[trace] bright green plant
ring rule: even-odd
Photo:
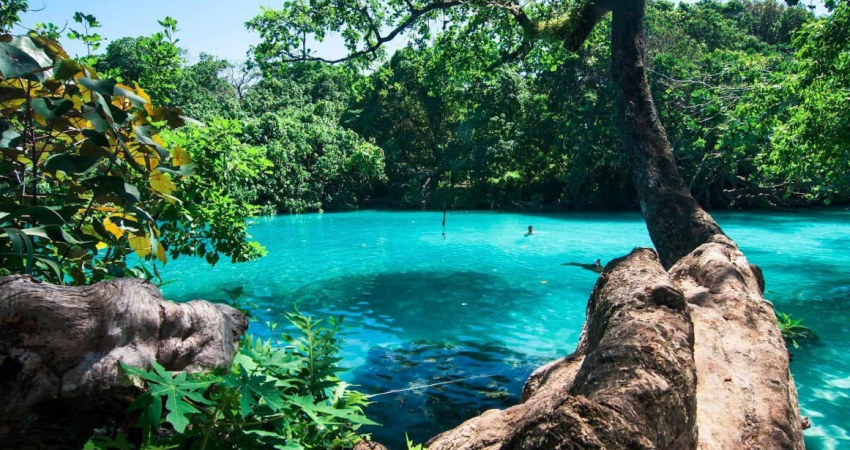
[[[361,439],[356,431],[361,425],[373,424],[362,411],[369,404],[364,395],[352,389],[338,378],[340,343],[336,336],[339,322],[335,320],[316,320],[297,312],[286,315],[296,332],[292,335],[276,335],[273,327],[273,339],[265,340],[249,336],[245,337],[229,371],[210,374],[191,374],[170,372],[155,362],[151,371],[122,365],[125,371],[145,391],[130,409],[139,413],[138,425],[142,430],[142,445],[146,448],[249,449],[324,449],[349,448]]]
[[[181,76],[183,60],[176,35],[178,31],[176,20],[170,17],[158,21],[161,30],[149,36],[133,38],[122,38],[114,41],[107,46],[106,53],[99,58],[97,69],[104,71],[114,71],[125,80],[139,83],[144,86],[155,103],[170,105],[174,102],[172,98]]]
[[[411,440],[407,434],[405,434],[406,445],[408,450],[429,450],[422,444],[416,444]]]
[[[243,210],[234,207],[181,224],[182,234],[163,234],[160,227],[174,217],[185,217],[187,205],[179,198],[182,194],[195,195],[191,156],[183,148],[167,146],[161,134],[164,130],[179,128],[192,121],[178,108],[154,107],[144,90],[99,77],[95,70],[69,57],[54,40],[33,34],[26,36],[0,36],[0,153],[0,273],[27,273],[55,283],[85,284],[117,276],[157,276],[157,263],[166,264],[169,249],[174,256],[206,245],[203,254],[214,260],[220,252],[238,261],[257,256],[256,246],[248,243]],[[134,252],[142,264],[151,262],[151,269],[132,270],[125,261]]]
[[[299,111],[289,110],[276,113],[269,113],[248,122],[245,128],[246,141],[266,147],[266,156],[275,165],[275,170],[261,177],[258,184],[259,202],[281,211],[298,212],[310,210],[354,208],[361,204],[384,179],[384,155],[380,148],[364,140],[354,132],[343,128],[331,118],[316,113],[314,107]]]
[[[783,337],[786,342],[791,342],[794,348],[799,348],[799,340],[812,338],[812,330],[800,324],[803,319],[794,319],[788,314],[777,312],[776,314],[779,328]]]
[[[168,210],[162,217],[167,221],[160,226],[162,232],[172,244],[169,250],[174,257],[181,255],[193,255],[206,258],[209,263],[214,264],[219,260],[219,252],[231,257],[232,262],[243,262],[265,255],[265,250],[260,244],[243,239],[248,235],[248,224],[245,219],[257,213],[259,209],[255,204],[257,199],[257,182],[263,174],[271,170],[273,165],[265,156],[265,148],[242,144],[236,137],[241,130],[238,122],[215,119],[206,127],[192,126],[167,134],[164,139],[176,149],[185,149],[186,154],[190,155],[195,165],[195,176],[185,178],[181,190],[184,203],[182,208]]]
[[[106,39],[94,31],[102,26],[93,15],[87,14],[80,12],[76,12],[73,18],[74,22],[82,26],[82,30],[78,30],[71,28],[67,35],[70,40],[79,40],[86,45],[86,58],[83,62],[87,65],[94,65],[97,60],[92,57],[92,53],[98,50],[102,44]]]

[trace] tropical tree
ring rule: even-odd
[[[54,40],[33,34],[28,36],[0,36],[0,52],[10,57],[0,59],[0,121],[2,158],[0,167],[0,269],[4,273],[28,273],[58,283],[86,284],[116,276],[156,277],[158,264],[166,263],[169,250],[173,256],[206,246],[203,255],[225,254],[235,260],[249,259],[258,255],[258,246],[248,244],[244,227],[214,236],[210,244],[210,220],[220,221],[223,215],[195,217],[190,223],[183,222],[181,234],[162,233],[171,218],[187,216],[188,210],[179,196],[194,187],[191,155],[183,148],[166,144],[162,137],[165,130],[179,128],[195,121],[183,115],[179,108],[154,107],[147,93],[137,85],[133,87],[100,77],[94,69],[69,57]],[[245,220],[243,211],[231,210],[223,214],[234,222]],[[135,268],[128,258],[134,252],[140,262]]]

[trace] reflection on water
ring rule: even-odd
[[[234,266],[222,263],[211,269],[202,261],[182,258],[168,264],[164,277],[178,281],[165,287],[165,296],[179,300],[226,297],[221,289],[245,286],[247,300],[257,304],[259,320],[283,321],[282,314],[297,305],[302,311],[321,316],[344,316],[344,364],[352,369],[343,376],[367,394],[401,391],[375,397],[368,415],[386,427],[368,430],[392,448],[404,448],[405,431],[418,443],[487,409],[506,407],[518,401],[522,384],[535,367],[573,351],[582,326],[587,298],[598,275],[584,269],[560,265],[569,261],[590,263],[622,256],[636,246],[651,245],[639,214],[530,215],[495,213],[449,213],[443,240],[442,213],[361,212],[338,214],[315,214],[261,219],[250,229],[253,236],[267,247],[270,255],[256,262]],[[819,336],[818,342],[804,342],[793,353],[792,370],[797,384],[803,414],[810,417],[814,426],[805,432],[807,449],[814,450],[850,449],[850,357],[850,269],[850,212],[833,210],[801,213],[722,213],[714,215],[727,233],[740,244],[750,261],[762,267],[767,283],[767,297],[782,311],[803,319]],[[266,334],[262,326],[253,323],[251,333]],[[534,225],[535,236],[523,237],[528,225]]]

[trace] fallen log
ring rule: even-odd
[[[119,361],[132,366],[149,368],[154,359],[169,370],[206,371],[219,367],[228,367],[237,351],[239,338],[247,328],[247,320],[243,314],[228,306],[196,301],[180,304],[166,301],[154,285],[140,280],[118,279],[82,287],[67,287],[45,284],[24,276],[0,277],[0,425],[0,441],[10,448],[72,448],[75,443],[88,438],[92,429],[114,414],[122,415],[130,396],[119,372]]]
[[[777,326],[772,305],[762,297],[764,285],[760,270],[749,264],[731,239],[718,234],[665,271],[653,249],[639,249],[608,264],[592,292],[580,341],[576,353],[538,369],[525,383],[521,403],[505,410],[491,410],[431,439],[426,446],[431,450],[584,449],[710,449],[714,450],[803,449],[802,426],[794,384],[789,371],[788,354]]]

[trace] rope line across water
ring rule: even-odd
[[[400,389],[396,389],[370,395],[366,395],[365,398],[372,398],[380,396],[424,389],[443,385],[454,384],[475,379],[490,378],[503,374],[510,371],[524,368],[525,367],[519,366],[495,372],[488,374],[471,376],[458,379],[416,386]]]

